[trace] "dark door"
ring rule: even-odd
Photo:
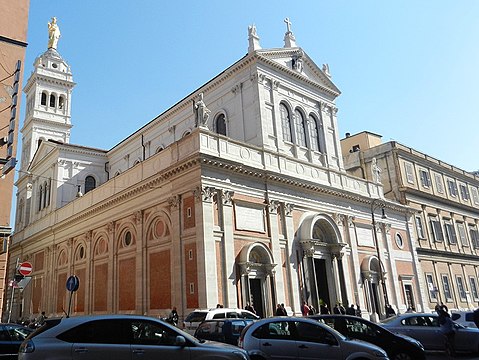
[[[326,263],[325,259],[314,259],[314,264],[315,268],[316,278],[318,293],[318,300],[323,300],[327,304],[329,309],[332,309],[335,305],[330,302],[328,281],[326,269]],[[314,305],[319,309],[319,303]]]
[[[263,302],[263,296],[262,291],[261,280],[259,279],[251,279],[249,280],[250,286],[250,290],[251,298],[255,311],[256,309],[256,314],[262,318],[264,317]]]

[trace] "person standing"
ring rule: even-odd
[[[304,301],[302,307],[302,315],[306,317],[307,316],[309,315],[310,308],[307,303],[308,302]]]
[[[439,311],[438,322],[440,326],[440,331],[444,338],[445,349],[447,354],[451,356],[455,356],[455,336],[454,323],[451,318],[448,312],[442,309]]]
[[[351,304],[346,310],[346,315],[348,315],[355,316],[356,314],[355,307],[354,309],[354,304]]]
[[[479,308],[477,308],[473,313],[473,320],[477,328],[479,328]]]

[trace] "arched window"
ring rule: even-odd
[[[92,176],[87,176],[85,179],[85,194],[94,189],[95,189],[96,185],[96,181],[94,177]]]
[[[320,141],[320,136],[319,132],[318,121],[314,116],[310,115],[309,117],[310,131],[310,136],[311,146],[312,150],[316,151],[321,152]]]
[[[39,212],[42,208],[43,190],[44,192],[43,187],[41,184],[39,188],[38,205],[38,210]]]
[[[215,120],[216,126],[216,133],[227,136],[226,135],[226,124],[225,115],[223,114],[221,114],[216,117],[216,122]]]
[[[156,153],[158,153],[164,150],[165,149],[161,146],[157,148]]]
[[[41,105],[42,105],[46,106],[47,104],[47,94],[46,92],[42,92],[41,97]]]
[[[49,106],[51,107],[55,107],[56,105],[56,98],[54,94],[51,94],[50,97]]]
[[[297,145],[305,147],[307,146],[306,141],[306,127],[305,120],[303,115],[299,110],[295,110],[295,121],[296,139]]]
[[[283,140],[291,142],[292,141],[291,128],[291,122],[289,110],[287,108],[284,104],[280,104],[280,109],[282,128]]]
[[[60,96],[59,99],[59,109],[63,109],[64,108],[65,100],[64,96]]]

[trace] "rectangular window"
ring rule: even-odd
[[[468,201],[469,199],[469,192],[467,186],[461,183],[459,187],[462,199]]]
[[[187,210],[187,217],[190,218],[191,218],[192,214],[192,210],[191,207],[188,207]]]
[[[452,301],[452,295],[449,280],[448,275],[444,274],[442,274],[441,277],[442,277],[443,287],[444,294],[446,301]]]
[[[194,283],[189,283],[189,288],[190,294],[194,294],[195,292],[195,288]]]
[[[479,248],[479,235],[477,229],[475,225],[469,225],[469,232],[472,244],[475,250]]]
[[[420,175],[421,183],[423,187],[428,188],[430,187],[431,183],[430,179],[429,174],[427,171],[423,170],[419,170]]]
[[[451,244],[456,244],[457,242],[456,234],[455,231],[454,227],[452,223],[445,223],[445,230],[447,239],[450,245]]]
[[[459,236],[460,241],[463,246],[469,246],[468,241],[466,235],[465,227],[463,223],[457,223],[457,228]]]
[[[452,197],[456,197],[457,195],[457,186],[454,180],[448,179],[447,181],[447,185],[448,187],[449,193]]]
[[[471,296],[472,296],[474,301],[478,301],[479,300],[479,296],[476,279],[474,276],[470,276],[469,278],[469,282],[470,286]]]
[[[466,301],[466,292],[464,287],[463,278],[460,276],[456,276],[456,282],[459,295],[460,299],[464,301]]]
[[[436,185],[436,189],[438,193],[443,194],[444,192],[444,188],[441,175],[439,174],[435,174],[434,176]]]
[[[408,183],[414,184],[414,180],[413,167],[411,163],[405,162],[404,165],[405,170],[406,174],[406,178]]]
[[[472,195],[473,200],[475,204],[479,204],[479,196],[477,188],[472,187],[471,189]]]
[[[439,220],[435,218],[431,218],[430,221],[432,236],[432,237],[436,242],[440,242],[444,240],[444,236],[442,230],[441,225]]]
[[[437,301],[437,289],[435,285],[434,284],[433,275],[431,274],[426,274],[426,280],[429,294],[430,300],[430,302],[434,302]]]
[[[190,249],[188,252],[188,258],[189,260],[193,260],[193,250]]]
[[[426,238],[425,237],[424,229],[421,216],[418,215],[415,217],[417,234],[418,238],[422,239]]]

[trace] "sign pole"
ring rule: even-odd
[[[15,289],[15,285],[14,287],[12,283],[12,291],[10,303],[10,306],[8,319],[8,323],[10,323],[11,319],[13,305]],[[15,271],[17,271],[18,266],[20,261],[18,257],[16,261]]]
[[[73,292],[77,291],[79,287],[79,279],[77,276],[73,275],[67,279],[66,285],[66,289],[70,292],[69,301],[69,303],[67,315],[67,319],[70,315],[71,306],[72,300]]]

